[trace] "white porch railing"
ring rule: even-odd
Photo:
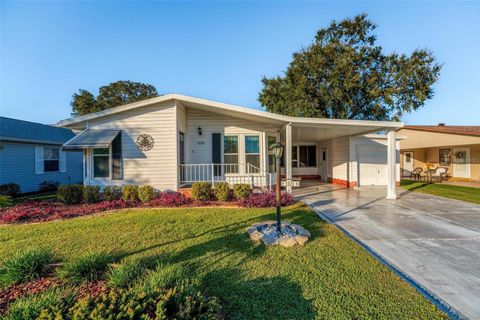
[[[250,164],[210,164],[180,164],[180,185],[190,184],[196,182],[210,182],[213,187],[216,182],[227,182],[231,185],[238,183],[244,183],[249,184],[253,187],[259,187],[271,189],[275,177],[275,173],[270,173],[255,166]]]

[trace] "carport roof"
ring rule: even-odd
[[[161,96],[97,112],[60,121],[57,125],[67,127],[74,127],[93,119],[99,118],[137,108],[145,107],[170,101],[175,101],[189,108],[226,115],[256,122],[259,122],[276,126],[282,126],[290,123],[293,127],[302,128],[329,129],[337,128],[345,131],[343,135],[354,134],[360,134],[388,129],[397,129],[404,126],[402,122],[359,120],[329,119],[325,118],[310,118],[286,116],[239,106],[198,98],[177,94],[166,94]]]

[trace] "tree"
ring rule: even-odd
[[[80,89],[78,93],[73,94],[71,103],[72,109],[72,115],[77,116],[108,109],[126,104],[131,103],[159,96],[158,95],[156,88],[149,84],[144,84],[139,82],[125,81],[117,81],[105,86],[100,87],[98,96],[96,98],[93,94],[86,90]]]
[[[359,15],[351,19],[346,19],[339,22],[333,21],[329,27],[318,31],[314,41],[310,46],[293,54],[293,59],[283,76],[262,79],[264,87],[259,95],[259,101],[270,112],[293,116],[377,120],[398,120],[404,114],[422,107],[425,101],[433,97],[433,86],[439,76],[441,68],[430,51],[417,49],[412,52],[410,56],[394,53],[387,55],[382,52],[382,47],[375,45],[377,37],[372,33],[376,27],[365,15]]]

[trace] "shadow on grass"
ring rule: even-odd
[[[224,269],[214,270],[208,273],[203,277],[201,282],[202,288],[207,294],[219,297],[224,308],[226,319],[315,319],[315,315],[312,303],[303,297],[302,289],[300,285],[296,284],[286,277],[282,276],[266,277],[260,277],[247,279],[241,270],[233,268],[222,268]]]

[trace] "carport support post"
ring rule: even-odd
[[[386,199],[396,200],[396,130],[390,130],[387,134],[387,191],[387,195]]]
[[[292,126],[289,122],[286,126],[286,143],[284,153],[285,151],[285,169],[286,179],[287,181],[291,181],[292,177]],[[286,191],[290,193],[292,192],[292,187],[290,183],[287,183]]]

